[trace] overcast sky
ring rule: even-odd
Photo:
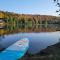
[[[57,10],[57,6],[56,8],[54,1],[53,3],[53,0],[0,0],[0,10],[12,12],[23,14],[34,14],[47,15],[57,15],[57,13],[55,11]]]

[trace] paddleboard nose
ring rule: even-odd
[[[6,59],[7,60],[8,57],[8,60],[16,60],[22,57],[23,55],[24,57],[24,55],[27,51],[29,47],[29,40],[27,38],[23,38],[25,39],[22,39],[13,44],[9,47],[0,53],[0,60],[5,60]]]

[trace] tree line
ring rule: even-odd
[[[17,24],[21,25],[22,23],[22,25],[29,24],[27,25],[40,24],[60,24],[60,17],[55,16],[43,15],[35,15],[23,14],[19,14],[11,12],[8,12],[0,11],[0,18],[3,18],[4,18],[5,22],[5,23],[10,24],[15,24],[19,25]],[[2,20],[3,20],[4,19],[2,19]]]

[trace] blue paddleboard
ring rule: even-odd
[[[23,38],[25,39],[22,39],[13,44],[6,49],[0,53],[0,60],[17,60],[21,58],[23,55],[24,57],[24,55],[28,49],[29,45],[29,40],[27,38]]]

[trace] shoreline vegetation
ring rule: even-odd
[[[0,23],[1,25],[6,24],[8,25],[9,24],[22,25],[30,25],[30,26],[34,25],[38,25],[45,24],[43,25],[54,24],[60,24],[60,17],[56,16],[43,15],[39,15],[25,14],[19,14],[11,12],[0,11]]]
[[[41,50],[39,53],[32,55],[34,54],[29,54],[27,51],[27,54],[20,60],[60,60],[60,42],[58,43],[57,43],[53,45],[49,46],[45,49]]]

